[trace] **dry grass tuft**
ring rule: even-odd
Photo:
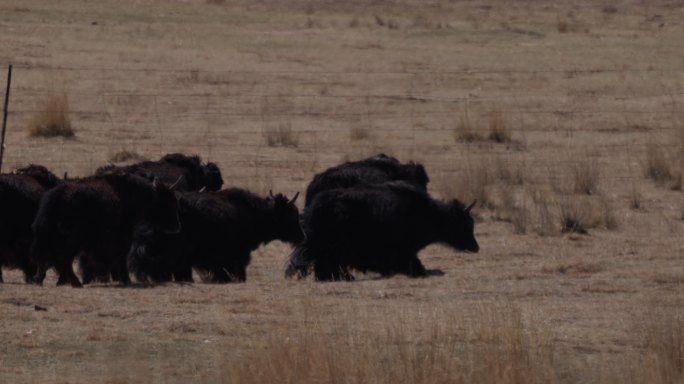
[[[519,310],[508,308],[485,308],[476,315],[477,320],[462,330],[445,315],[433,315],[421,322],[422,331],[416,331],[392,316],[373,333],[340,320],[326,326],[314,320],[305,320],[300,329],[278,332],[265,344],[246,352],[244,359],[226,361],[223,367],[232,382],[247,383],[303,383],[307,382],[326,383],[478,383],[483,382],[508,383],[545,383],[557,381],[553,345],[547,333],[532,328],[526,324]]]
[[[467,103],[464,108],[464,111],[459,122],[453,130],[454,138],[457,142],[466,143],[470,143],[482,140],[482,137],[477,133],[476,133],[471,121],[469,114],[469,108]]]
[[[671,160],[664,149],[652,144],[647,147],[646,160],[644,171],[645,176],[651,179],[658,184],[665,184],[674,183],[676,179],[675,170]]]
[[[653,361],[657,381],[663,383],[679,383],[684,382],[684,317],[680,314],[676,315],[671,313],[667,314],[663,314],[658,312],[651,324],[648,324],[644,333],[646,347],[650,350]]]
[[[600,176],[599,170],[596,164],[589,159],[585,158],[585,159],[575,162],[572,166],[573,186],[574,192],[590,195],[596,194],[598,191],[597,187]]]
[[[491,113],[489,125],[489,129],[488,140],[498,143],[509,143],[512,141],[510,129],[504,115],[501,111],[496,110]]]
[[[295,133],[292,129],[291,125],[288,123],[286,124],[278,124],[278,126],[274,128],[267,129],[264,133],[265,140],[269,147],[275,147],[279,146],[286,147],[297,147],[299,144],[299,135]]]
[[[369,130],[367,128],[363,127],[353,127],[350,131],[350,139],[353,141],[363,141],[368,140],[371,138],[371,134]]]
[[[642,206],[642,197],[641,195],[634,184],[633,183],[629,198],[629,207],[634,210],[639,210]]]
[[[566,233],[572,232],[582,234],[588,234],[588,230],[591,225],[588,218],[589,214],[585,206],[575,200],[566,200],[560,204],[560,224],[561,232]]]
[[[605,5],[607,6],[603,6],[601,10],[604,14],[614,14],[618,12],[618,8],[616,6],[612,5]]]
[[[492,171],[486,162],[481,162],[474,165],[472,164],[468,166],[463,177],[457,183],[459,191],[457,196],[463,201],[470,201],[477,200],[480,207],[491,208],[496,207],[493,200],[494,178]]]
[[[542,272],[547,273],[557,273],[571,276],[576,277],[585,277],[601,272],[605,270],[605,266],[599,263],[577,262],[578,263],[564,264],[552,266],[547,266],[542,268]]]
[[[109,162],[114,163],[121,163],[131,161],[136,162],[149,160],[147,158],[133,151],[129,151],[124,149],[111,155],[109,158]]]
[[[495,174],[498,181],[506,185],[523,185],[525,182],[525,162],[515,161],[508,159],[505,160],[497,156],[493,164]]]
[[[51,94],[44,100],[40,104],[37,112],[31,119],[29,125],[29,137],[60,137],[71,138],[75,135],[69,116],[69,103],[66,93],[58,93],[56,94]]]
[[[575,196],[565,196],[559,205],[559,213],[561,232],[565,233],[574,232],[574,233],[587,234],[589,229],[601,227],[610,230],[614,230],[618,228],[617,220],[614,214],[614,210],[607,197],[601,195],[598,200],[594,199],[582,198]]]
[[[532,200],[534,204],[534,208],[536,220],[535,231],[539,236],[549,236],[558,234],[560,230],[556,216],[557,216],[554,212],[556,205],[555,201],[551,197],[549,193],[540,189],[532,190]]]

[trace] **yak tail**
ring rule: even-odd
[[[285,277],[289,279],[294,277],[303,278],[307,276],[311,271],[314,261],[305,242],[297,246],[290,255],[288,263],[285,270]]]

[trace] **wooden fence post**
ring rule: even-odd
[[[3,158],[4,154],[4,145],[5,141],[6,127],[8,112],[8,108],[10,91],[12,70],[12,66],[10,63],[8,71],[6,91],[5,95],[3,115],[2,130],[0,138],[0,173],[2,169]]]

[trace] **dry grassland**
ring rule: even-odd
[[[434,245],[420,253],[424,264],[445,274],[419,280],[362,276],[350,284],[284,280],[282,274],[289,248],[276,242],[255,251],[246,284],[224,285],[195,284],[124,288],[104,284],[81,289],[57,288],[51,274],[44,287],[24,286],[19,271],[5,271],[5,284],[0,286],[0,382],[54,383],[75,382],[138,383],[158,382],[323,383],[405,382],[410,383],[525,383],[684,382],[684,201],[681,184],[684,155],[684,46],[684,8],[676,1],[567,2],[550,0],[429,2],[410,0],[393,2],[173,0],[160,1],[6,0],[0,2],[0,62],[15,65],[4,171],[35,161],[76,178],[111,160],[158,157],[173,150],[197,154],[220,165],[227,183],[264,193],[303,191],[313,174],[339,162],[382,152],[423,163],[431,174],[430,193],[445,198],[478,199],[476,235],[482,248],[479,254],[462,254]],[[45,113],[64,117],[76,135],[71,138],[29,137],[30,129]],[[67,106],[44,103],[63,94]]]

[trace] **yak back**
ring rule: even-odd
[[[220,171],[214,162],[206,165],[202,165],[201,160],[197,155],[190,156],[178,153],[164,155],[159,161],[146,161],[126,166],[119,166],[109,165],[101,167],[96,170],[96,175],[100,175],[119,172],[131,173],[145,178],[150,181],[157,180],[168,185],[174,184],[176,190],[183,191],[195,191],[204,188],[208,190],[219,190],[223,183]]]
[[[422,164],[411,162],[403,164],[393,157],[381,153],[377,155],[360,161],[348,162],[332,167],[321,173],[315,175],[312,181],[307,188],[306,205],[308,207],[316,194],[326,190],[344,188],[349,188],[364,184],[381,183],[389,181],[404,181],[422,190],[426,190],[429,178]]]
[[[244,189],[236,188],[231,188],[215,192],[194,192],[184,193],[181,199],[181,216],[183,221],[189,220],[194,224],[189,224],[189,230],[202,227],[202,232],[212,231],[223,227],[223,238],[227,227],[236,235],[236,240],[244,243],[246,247],[252,249],[261,244],[277,239],[288,242],[296,242],[300,240],[301,230],[298,225],[298,219],[299,213],[295,205],[282,194],[264,198]],[[212,225],[217,228],[207,228]]]
[[[0,174],[0,239],[8,239],[20,232],[30,234],[30,227],[42,197],[45,191],[61,183],[59,179],[44,167],[36,165],[30,165],[9,174]]]

